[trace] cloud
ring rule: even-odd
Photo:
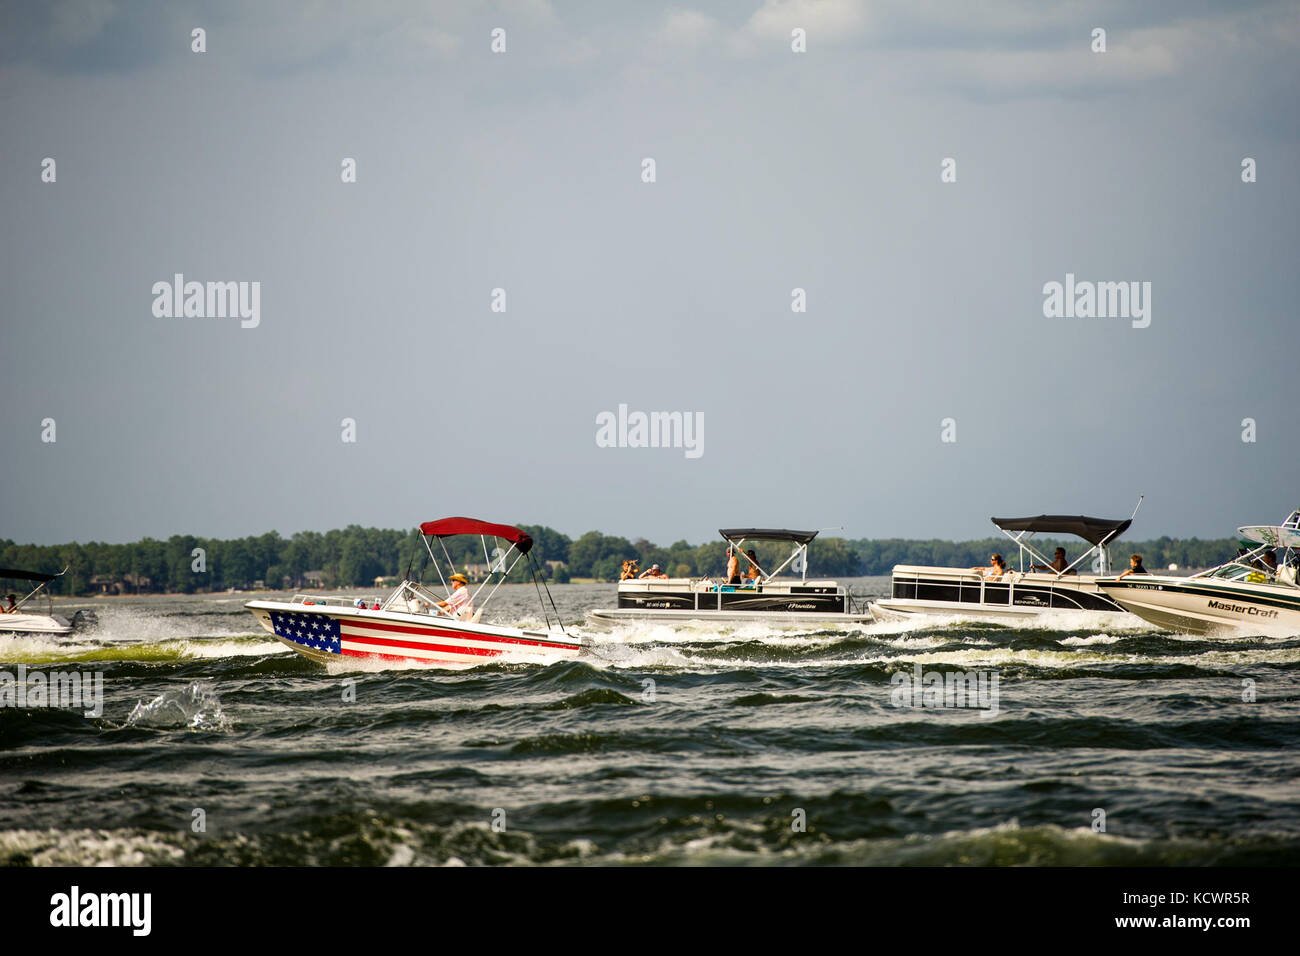
[[[722,35],[722,27],[718,20],[696,10],[674,8],[665,15],[663,23],[655,33],[655,39],[661,46],[677,49],[690,49],[717,40]]]
[[[733,46],[736,52],[753,52],[760,48],[789,43],[792,29],[801,28],[807,32],[809,44],[834,44],[844,42],[860,36],[868,25],[868,14],[865,0],[764,0],[763,5],[753,13],[744,26],[733,39]]]

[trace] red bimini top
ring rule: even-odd
[[[518,528],[508,525],[491,523],[472,518],[460,517],[450,517],[422,523],[419,529],[423,535],[441,537],[461,535],[491,535],[509,541],[516,546],[521,553],[525,553],[534,545],[530,535]]]

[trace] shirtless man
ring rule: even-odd
[[[1066,552],[1064,548],[1059,547],[1055,549],[1053,561],[1047,565],[1032,565],[1030,570],[1035,571],[1054,572],[1061,573],[1065,571],[1068,564],[1066,557]]]

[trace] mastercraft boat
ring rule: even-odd
[[[13,635],[67,635],[73,630],[75,624],[61,615],[53,613],[52,598],[46,586],[63,574],[47,574],[14,569],[0,569],[0,581],[22,581],[25,585],[36,584],[21,600],[15,600],[13,610],[7,610],[9,593],[5,590],[4,613],[0,613],[0,634]]]
[[[1099,589],[1097,580],[1110,572],[1109,546],[1129,528],[1138,508],[1129,519],[1106,519],[1077,515],[1044,515],[1022,518],[992,518],[992,523],[1018,547],[1019,567],[999,574],[962,568],[898,565],[893,568],[891,597],[872,602],[871,609],[880,618],[899,618],[922,614],[952,615],[1007,621],[1025,620],[1049,612],[1101,614],[1099,623],[1127,615],[1122,606]],[[1037,533],[1068,534],[1084,540],[1091,546],[1070,563],[1060,560],[1055,564],[1036,550],[1030,540]]]
[[[792,545],[790,555],[770,572],[754,564],[755,578],[741,583],[721,583],[708,578],[636,578],[618,582],[618,607],[589,611],[591,621],[609,623],[642,620],[674,622],[697,621],[760,621],[780,623],[855,623],[872,621],[870,612],[856,603],[848,589],[832,580],[807,580],[808,548],[819,532],[749,528],[720,530],[721,535],[746,565],[749,561],[744,546],[747,542],[778,542]],[[799,579],[778,579],[778,575],[788,567],[799,570]]]
[[[1238,530],[1243,539],[1255,545],[1224,564],[1187,577],[1136,574],[1100,583],[1101,590],[1129,611],[1162,628],[1193,634],[1205,634],[1241,632],[1274,636],[1300,636],[1300,589],[1297,585],[1297,570],[1300,566],[1300,510],[1296,510],[1279,526],[1245,526]]]
[[[471,664],[506,655],[545,660],[577,657],[583,642],[565,631],[553,601],[541,604],[546,630],[485,623],[481,619],[485,607],[514,567],[524,559],[538,587],[539,599],[545,585],[529,552],[534,542],[527,533],[515,527],[456,516],[421,524],[421,541],[427,557],[418,575],[409,570],[399,585],[383,600],[300,594],[287,601],[252,600],[246,604],[266,630],[299,654],[319,663],[360,658],[431,663]],[[464,574],[458,574],[443,539],[463,535],[480,536],[490,571],[474,592]],[[445,593],[440,594],[422,583],[423,571],[434,567]],[[432,544],[437,542],[450,571],[446,577]],[[509,544],[509,549],[488,545],[488,538]]]

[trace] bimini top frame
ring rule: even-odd
[[[540,581],[537,565],[529,555],[534,543],[530,535],[517,527],[461,517],[453,517],[423,523],[420,527],[423,544],[446,592],[446,599],[452,598],[452,588],[443,572],[441,563],[433,551],[431,542],[436,540],[449,569],[448,575],[456,573],[455,564],[444,544],[444,538],[476,535],[480,537],[488,573],[470,599],[476,608],[476,619],[519,562],[526,556],[548,629],[551,625],[551,613],[554,612],[555,626],[565,634],[558,610],[544,581]],[[412,580],[410,566],[406,578],[382,605],[385,611],[406,602],[408,594],[422,600],[426,598],[419,592],[429,593],[419,580]],[[490,554],[486,541],[489,536],[509,544],[509,548],[503,552],[498,543]],[[544,587],[550,604],[550,612],[541,595]],[[491,589],[480,603],[479,598],[490,585]]]
[[[68,570],[65,566],[63,571],[54,574],[50,574],[14,569],[0,569],[0,580],[20,580],[30,582],[35,582],[36,586],[26,593],[15,605],[15,610],[22,608],[27,602],[32,600],[44,589],[48,583],[61,577]],[[52,604],[52,598],[47,590],[45,603]]]
[[[1073,571],[1095,551],[1100,559],[1099,575],[1109,574],[1110,567],[1109,544],[1120,537],[1130,526],[1144,498],[1141,495],[1130,519],[1103,519],[1084,516],[1046,515],[1024,518],[991,518],[992,522],[1005,535],[1017,544],[1019,549],[1020,572],[1024,572],[1025,555],[1026,551],[1044,565],[1050,565],[1051,561],[1033,547],[1030,540],[1036,532],[1065,533],[1080,537],[1092,546],[1063,570],[1051,572],[1059,578]]]
[[[736,551],[738,555],[758,570],[761,584],[771,580],[784,569],[797,557],[802,555],[801,570],[801,580],[806,581],[808,564],[807,557],[808,546],[818,535],[819,531],[798,531],[782,529],[720,529],[719,533]],[[771,573],[766,572],[748,557],[742,546],[746,540],[791,542],[794,546],[789,556]]]
[[[1296,509],[1280,526],[1244,526],[1237,530],[1243,539],[1258,543],[1255,547],[1218,566],[1193,574],[1192,578],[1211,577],[1245,581],[1249,583],[1269,583],[1296,586],[1300,563],[1300,509]],[[1276,549],[1282,549],[1282,559],[1273,569],[1259,561],[1266,552],[1273,553]]]

